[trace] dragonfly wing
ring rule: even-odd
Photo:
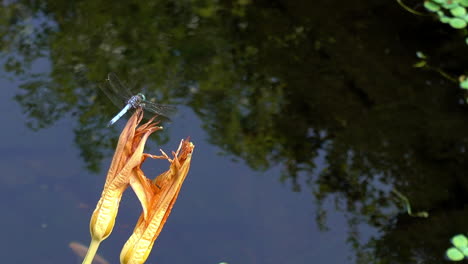
[[[100,84],[99,87],[108,98],[118,107],[123,107],[126,103],[126,102],[125,98],[122,97],[115,94],[113,90],[109,87],[109,85]]]
[[[133,95],[129,88],[122,83],[115,73],[109,73],[108,76],[108,81],[115,94],[122,96],[128,99],[132,97]]]
[[[177,110],[178,109],[174,106],[168,105],[162,105],[154,103],[146,100],[142,102],[142,105],[144,109],[153,113],[169,118],[176,114]]]

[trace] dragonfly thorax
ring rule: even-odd
[[[114,73],[109,73],[107,79],[109,83],[109,87],[105,86],[100,86],[105,94],[117,105],[121,105],[122,102],[125,102],[126,104],[116,116],[110,121],[108,125],[112,125],[127,112],[131,108],[138,108],[140,107],[149,112],[157,115],[162,116],[167,118],[175,112],[175,107],[163,105],[160,105],[150,101],[147,101],[145,96],[141,93],[135,94],[122,83]]]

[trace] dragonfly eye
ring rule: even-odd
[[[138,95],[140,96],[142,100],[146,100],[146,98],[144,94],[140,93]]]

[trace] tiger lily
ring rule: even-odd
[[[138,174],[134,173],[145,159],[143,151],[146,141],[151,134],[156,131],[162,129],[162,127],[157,126],[153,119],[137,128],[142,119],[143,113],[142,109],[137,109],[127,123],[120,136],[111,165],[108,171],[102,194],[92,215],[90,223],[91,243],[83,264],[91,262],[101,242],[109,236],[113,229],[121,198],[124,192],[130,184],[134,190],[145,190],[142,186],[146,184],[146,179],[140,178]],[[147,203],[147,199],[145,194],[139,191],[137,195],[144,207]],[[143,211],[146,212],[147,208],[143,207]]]
[[[120,258],[121,264],[141,264],[145,262],[152,249],[154,243],[161,231],[168,217],[177,198],[183,183],[189,170],[194,145],[187,140],[182,140],[177,151],[172,153],[173,157],[172,159],[165,153],[161,150],[163,156],[156,156],[145,154],[146,157],[162,159],[166,159],[170,162],[170,166],[169,170],[156,177],[153,181],[145,185],[145,195],[150,198],[147,205],[148,211],[142,213],[131,236],[126,243],[121,251]],[[140,179],[144,177],[143,173],[139,167],[133,171],[134,177]]]

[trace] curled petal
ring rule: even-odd
[[[139,264],[144,263],[151,251],[153,244],[161,231],[166,221],[177,198],[183,182],[189,171],[192,153],[194,148],[193,144],[187,140],[183,140],[178,151],[174,154],[174,158],[169,160],[171,163],[169,170],[163,173],[153,180],[151,189],[153,193],[147,215],[142,214],[139,219],[133,233],[122,249],[120,257],[122,264]]]
[[[90,223],[91,243],[89,252],[95,252],[100,242],[109,236],[113,229],[121,198],[123,193],[130,184],[136,189],[140,185],[144,186],[144,181],[139,181],[139,168],[144,159],[143,152],[145,144],[149,136],[154,132],[162,128],[158,126],[151,120],[137,128],[142,119],[143,113],[142,109],[138,109],[128,121],[119,138],[118,144],[109,169],[101,196],[93,213]],[[85,263],[91,259],[93,254],[89,253],[85,259]]]

